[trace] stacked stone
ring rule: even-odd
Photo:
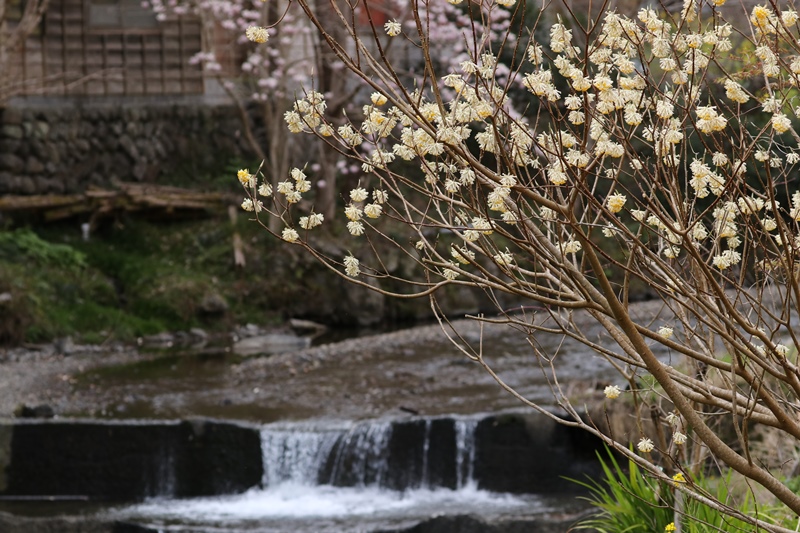
[[[219,166],[219,162],[244,155],[248,150],[239,139],[241,127],[235,109],[229,105],[212,105],[199,102],[182,103],[142,102],[94,103],[55,99],[46,103],[33,105],[20,104],[0,111],[0,194],[64,194],[80,192],[93,185],[107,188],[120,181],[148,181],[164,183],[163,177],[178,169],[202,171]]]

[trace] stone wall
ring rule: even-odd
[[[118,181],[169,182],[171,174],[202,175],[218,170],[227,161],[248,153],[241,135],[241,125],[234,107],[228,103],[207,101],[201,97],[182,97],[170,99],[119,99],[43,98],[14,100],[4,109],[0,109],[0,194],[37,194],[81,192],[90,186],[109,187]]]

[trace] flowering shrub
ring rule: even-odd
[[[461,30],[467,56],[456,66],[442,67],[444,50],[431,31],[432,9],[442,1],[412,2],[408,23],[356,27],[356,14],[337,4],[324,17],[307,0],[296,0],[321,41],[362,84],[353,94],[365,96],[362,109],[335,123],[327,112],[332,96],[307,85],[283,116],[289,132],[323,139],[327,146],[360,165],[361,182],[347,194],[342,212],[321,217],[307,195],[316,179],[308,169],[287,171],[272,188],[262,173],[240,172],[246,195],[242,207],[261,221],[268,214],[285,225],[273,232],[288,243],[306,247],[322,261],[357,283],[381,290],[381,280],[398,278],[376,254],[373,243],[380,238],[416,260],[423,277],[407,280],[408,294],[435,297],[437,288],[453,283],[479,287],[489,294],[508,293],[541,306],[540,314],[503,312],[497,320],[528,333],[544,369],[551,374],[555,401],[577,421],[659,479],[658,461],[700,470],[707,454],[760,485],[795,513],[800,513],[800,498],[751,455],[750,423],[770,426],[789,439],[800,439],[798,344],[792,325],[799,307],[800,189],[794,176],[800,155],[793,117],[800,112],[796,86],[800,75],[797,12],[763,4],[740,18],[721,1],[687,0],[677,15],[645,7],[632,17],[606,10],[579,22],[566,7],[562,13],[545,12],[530,27],[520,30],[525,4],[508,1],[459,6],[472,22]],[[559,333],[586,344],[613,364],[629,388],[606,387],[607,402],[633,396],[638,409],[649,406],[659,431],[640,425],[637,450],[585,422],[558,384],[554,354],[541,352],[533,340],[537,332]],[[310,236],[326,227],[341,228],[353,237],[352,253],[333,258],[310,246]],[[660,323],[633,315],[628,308],[631,284],[647,285],[663,303]],[[410,79],[387,50],[398,39],[420,45],[420,77]],[[586,313],[604,329],[614,346],[587,335],[573,318]],[[464,354],[483,365],[505,387],[476,346],[456,338]],[[717,508],[772,532],[783,530],[717,502]],[[723,418],[733,427],[734,440],[721,438],[715,425]],[[494,20],[505,21],[504,39],[490,38]],[[653,394],[640,395],[640,382],[649,375]],[[709,500],[689,485],[682,489],[688,496]],[[542,406],[516,395],[534,409]]]

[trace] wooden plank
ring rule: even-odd
[[[197,81],[187,80],[184,85],[182,94],[203,94],[205,89],[203,82],[200,80]]]
[[[107,84],[106,94],[111,95],[120,95],[125,94],[125,88],[124,83],[113,80],[109,80]]]
[[[202,22],[198,17],[194,16],[185,16],[180,19],[179,24],[186,32],[190,32],[195,33],[200,32],[202,28]]]
[[[141,55],[134,50],[126,49],[127,65],[132,68],[136,69],[140,69],[143,64],[143,59]]]
[[[105,68],[122,68],[124,65],[123,59],[121,55],[113,54],[108,54],[105,59]]]
[[[159,72],[163,66],[163,57],[159,53],[155,52],[147,52],[143,54],[142,53],[143,63],[148,69],[153,69]]]
[[[184,70],[188,62],[188,61],[182,58],[178,57],[172,58],[165,58],[162,67],[165,71],[170,71],[175,72],[178,76]]]
[[[65,40],[62,48],[68,53],[77,52],[83,53],[82,52],[84,48],[82,39],[71,39],[69,40]]]
[[[42,209],[48,207],[62,207],[76,204],[84,201],[83,195],[66,195],[62,196],[54,195],[25,196],[9,195],[0,196],[0,211],[18,211]]]
[[[103,84],[97,83],[90,83],[86,85],[86,94],[92,96],[98,96],[105,95],[105,89]]]
[[[182,94],[183,90],[183,84],[181,80],[174,80],[164,79],[164,94]]]
[[[63,41],[61,36],[55,35],[46,35],[45,39],[43,44],[48,54],[56,54],[60,52],[63,48]]]
[[[67,33],[78,32],[83,33],[84,18],[66,15],[61,18],[59,24],[63,27],[62,31]]]
[[[64,66],[63,72],[68,73],[74,74],[74,76],[79,77],[82,73],[84,64],[82,60],[79,61],[69,62]]]
[[[176,37],[180,37],[181,31],[179,26],[175,24],[169,24],[162,27],[162,34],[166,37],[172,38]]]
[[[28,79],[41,77],[41,74],[44,70],[44,64],[42,58],[38,57],[39,58],[26,58],[23,66],[24,68],[24,79]]]
[[[143,84],[126,83],[126,88],[124,94],[127,95],[145,95],[144,88]]]
[[[147,94],[151,94],[156,95],[166,94],[165,92],[164,85],[160,79],[148,81],[147,88]]]
[[[55,59],[51,57],[48,57],[45,66],[46,70],[48,74],[56,75],[63,71],[64,65],[62,61]]]
[[[104,58],[96,56],[87,57],[84,63],[85,69],[86,67],[87,74],[93,73],[102,70],[105,66]]]
[[[103,48],[105,41],[105,37],[102,35],[91,33],[87,33],[85,37],[85,42],[88,48],[89,46]]]
[[[199,33],[186,33],[182,35],[182,45],[190,47],[195,47],[199,48],[202,44],[201,39]],[[232,49],[234,43],[230,43]]]
[[[105,50],[109,53],[122,53],[124,48],[121,42],[113,40],[108,40],[105,45]]]
[[[145,35],[142,40],[142,49],[148,52],[160,53],[162,49],[162,40],[160,35]]]
[[[162,50],[162,54],[165,58],[165,61],[169,59],[170,60],[175,60],[180,61],[184,56],[183,51],[179,48],[165,48]]]

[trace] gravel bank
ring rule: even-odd
[[[428,415],[484,412],[519,407],[519,402],[503,392],[492,378],[448,341],[439,325],[435,324],[358,338],[282,354],[241,360],[220,349],[216,354],[188,351],[146,352],[130,346],[74,346],[63,343],[0,350],[0,416],[12,416],[22,406],[48,405],[57,416],[90,416],[116,418],[179,418],[205,416],[268,422],[276,420],[314,418],[368,418],[413,413]],[[526,336],[505,326],[458,320],[453,323],[464,341],[476,349],[482,347],[485,357],[506,381],[531,398],[546,403],[551,394],[546,382],[546,371],[533,354]],[[561,375],[576,394],[593,394],[614,376],[597,356],[578,344],[562,343],[539,337],[535,340],[557,355]],[[654,302],[637,304],[635,314],[657,318],[661,307]],[[602,333],[585,314],[576,313],[575,320],[590,334],[602,338]]]
[[[124,364],[134,361],[141,356],[135,348],[121,345],[105,346],[69,346],[68,356],[60,343],[4,349],[0,349],[0,417],[11,417],[23,405],[31,407],[39,405],[50,405],[56,413],[68,410],[73,386],[73,376],[88,369],[100,366]]]

